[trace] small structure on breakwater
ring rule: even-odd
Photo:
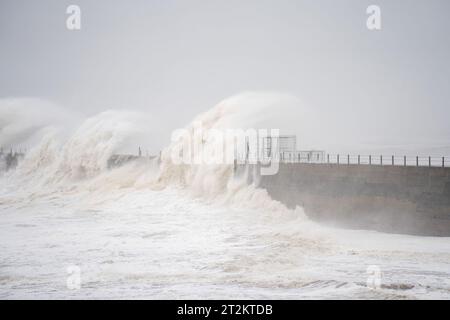
[[[0,148],[0,171],[7,171],[16,167],[21,159],[25,156],[25,154],[22,150],[18,151],[11,148],[8,152],[5,152],[3,148]]]

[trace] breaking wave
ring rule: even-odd
[[[288,211],[282,204],[271,199],[265,190],[259,189],[254,185],[248,185],[246,177],[234,177],[232,163],[212,164],[174,164],[171,157],[175,149],[179,148],[180,141],[174,141],[153,158],[141,157],[118,168],[108,168],[108,161],[114,154],[130,149],[135,139],[146,135],[147,117],[141,113],[119,110],[112,110],[103,112],[84,120],[79,117],[65,115],[64,111],[55,106],[39,100],[28,99],[1,101],[0,115],[1,127],[0,141],[4,144],[34,143],[16,169],[4,174],[2,178],[18,181],[26,188],[38,193],[45,189],[58,190],[75,189],[81,191],[88,189],[99,194],[108,190],[124,188],[138,188],[163,189],[169,186],[175,186],[184,190],[194,197],[199,197],[207,201],[227,205],[261,208],[277,211]],[[189,132],[194,143],[201,143],[205,145],[217,143],[216,141],[205,141],[203,137],[194,134],[194,126],[200,122],[205,130],[238,128],[247,129],[264,125],[264,119],[261,115],[283,106],[295,105],[298,101],[290,95],[250,93],[235,96],[224,100],[205,113],[199,115],[183,129]],[[229,140],[225,144],[235,143]]]

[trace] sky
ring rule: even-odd
[[[0,0],[0,98],[29,97],[41,98],[87,116],[109,109],[126,109],[143,111],[150,116],[149,126],[153,126],[156,139],[167,142],[172,131],[186,124],[199,113],[209,109],[224,98],[247,91],[288,93],[300,98],[316,114],[313,125],[327,140],[321,148],[371,148],[395,146],[442,147],[450,152],[450,89],[450,18],[450,2],[446,0],[400,0],[396,1],[366,0],[220,0],[148,1],[80,0]],[[66,7],[76,3],[81,9],[81,30],[71,31],[66,28]],[[373,3],[381,8],[381,30],[371,32],[366,26],[366,8]],[[295,122],[298,115],[294,112],[285,116]],[[298,118],[299,127],[306,120]]]

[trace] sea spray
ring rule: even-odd
[[[172,157],[174,149],[179,148],[180,141],[174,141],[161,151],[161,155],[156,159],[139,159],[122,167],[110,170],[107,165],[108,159],[126,145],[132,144],[135,138],[146,133],[147,122],[142,121],[145,116],[137,112],[109,110],[91,117],[81,122],[75,129],[67,130],[62,117],[53,123],[48,119],[42,120],[38,131],[40,139],[27,153],[25,158],[12,175],[11,179],[22,181],[24,188],[29,188],[38,193],[45,187],[54,190],[89,190],[100,195],[107,190],[122,188],[146,188],[158,190],[173,186],[183,189],[191,195],[212,203],[287,211],[285,207],[278,202],[271,200],[266,191],[258,188],[256,184],[248,185],[246,176],[236,177],[233,170],[233,163],[229,161],[221,163],[175,164]],[[261,94],[248,92],[224,100],[208,111],[199,115],[184,129],[192,134],[190,138],[197,144],[213,149],[218,142],[225,148],[234,149],[234,138],[225,136],[225,141],[210,140],[203,135],[195,135],[195,126],[200,123],[205,131],[217,130],[257,128],[264,124],[264,116],[268,116],[272,110],[296,100],[292,97],[278,94]],[[17,137],[25,135],[17,128],[15,132]],[[14,127],[9,116],[9,128]],[[28,126],[23,125],[24,130],[29,132]]]

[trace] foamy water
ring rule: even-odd
[[[15,191],[7,195],[2,193],[0,233],[0,298],[144,298],[148,299],[167,298],[327,298],[450,298],[450,245],[448,239],[428,238],[382,234],[366,231],[348,231],[323,228],[292,212],[283,214],[258,210],[244,210],[225,208],[194,199],[183,190],[172,188],[156,191],[125,188],[108,192],[108,196],[99,197],[94,193],[67,190],[30,199],[14,199]],[[367,267],[375,264],[382,270],[381,289],[367,288]],[[73,291],[67,288],[67,268],[74,265],[81,269],[81,288]]]
[[[111,298],[116,299],[139,298],[151,299],[178,298],[270,298],[291,299],[370,298],[379,299],[450,298],[450,238],[440,238],[385,234],[369,231],[336,229],[319,225],[309,220],[301,208],[289,210],[269,197],[265,191],[245,184],[245,179],[233,177],[231,165],[173,165],[169,155],[178,143],[173,143],[163,151],[161,161],[144,159],[112,170],[107,169],[106,161],[136,128],[132,124],[136,117],[110,111],[87,120],[61,141],[58,133],[48,128],[40,130],[38,142],[16,169],[0,175],[0,299],[23,298]],[[232,125],[243,125],[244,119],[236,115],[243,101],[240,97],[225,101],[199,117],[206,128],[222,128]],[[79,268],[81,281],[79,290],[67,285],[74,267]],[[368,270],[381,271],[379,286],[371,286]],[[14,125],[12,132],[21,132]]]

